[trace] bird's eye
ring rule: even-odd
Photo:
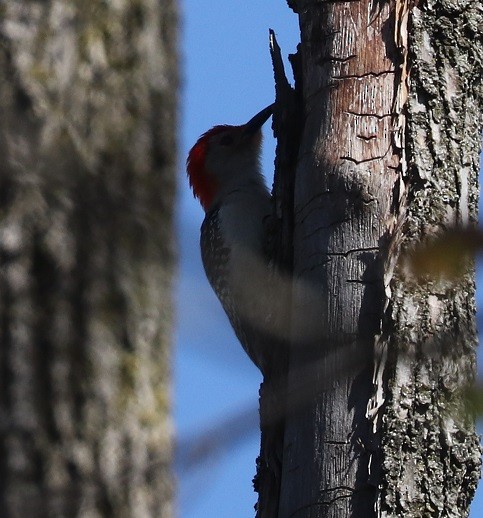
[[[231,135],[227,134],[223,136],[222,136],[219,142],[221,146],[230,146],[233,142],[233,138]]]

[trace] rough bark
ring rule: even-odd
[[[11,0],[2,3],[0,14],[0,302],[0,516],[172,516],[172,482],[170,471],[172,448],[169,387],[170,336],[172,327],[173,223],[174,178],[176,159],[177,56],[176,51],[177,20],[175,0],[118,2],[49,0],[24,2]]]
[[[415,245],[449,229],[470,227],[477,222],[479,154],[481,142],[483,104],[482,73],[483,37],[482,33],[483,13],[478,2],[427,2],[410,7],[402,3],[399,8],[408,13],[407,64],[407,122],[402,142],[405,146],[401,174],[404,185],[399,203],[399,220],[393,235],[393,248],[389,254],[386,281],[389,296],[383,334],[377,346],[380,355],[379,382],[384,391],[378,403],[382,407],[375,421],[381,426],[383,462],[382,488],[378,500],[378,517],[415,516],[461,517],[467,516],[480,474],[480,450],[473,417],[465,406],[464,394],[475,373],[476,334],[473,266],[466,268],[458,279],[430,278],[423,283],[414,277],[400,260],[392,276],[392,266],[397,260],[397,250],[410,251]]]
[[[302,65],[305,124],[295,175],[293,333],[288,387],[289,407],[285,432],[280,517],[465,516],[479,476],[479,450],[472,419],[465,410],[462,394],[474,374],[475,333],[473,271],[469,271],[458,284],[418,283],[398,263],[400,251],[449,227],[476,222],[478,154],[481,131],[481,30],[481,13],[476,2],[423,2],[416,6],[404,3],[336,2],[293,0],[288,3],[298,13],[301,27],[300,58]]]

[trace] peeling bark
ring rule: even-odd
[[[170,471],[172,444],[169,385],[169,350],[172,325],[173,228],[177,71],[176,41],[177,19],[174,0],[107,3],[98,0],[29,2],[8,0],[0,8],[0,288],[0,516],[172,516],[172,482]]]
[[[384,328],[391,331],[379,344],[387,351],[386,380],[387,405],[382,412],[383,485],[379,498],[379,516],[430,516],[453,517],[467,516],[480,474],[480,449],[473,418],[465,404],[465,391],[474,378],[477,338],[475,316],[474,269],[470,268],[458,281],[430,279],[425,283],[418,282],[400,265],[386,280],[391,293]],[[474,225],[477,220],[479,153],[481,142],[483,91],[481,87],[483,43],[481,28],[483,14],[476,2],[454,3],[441,1],[422,3],[409,9],[408,54],[410,67],[406,133],[407,171],[403,176],[405,193],[400,206],[400,222],[394,234],[395,249],[410,250],[418,243],[449,229]]]
[[[294,221],[294,274],[292,336],[280,510],[280,517],[466,516],[479,476],[480,452],[472,418],[466,410],[463,393],[473,378],[476,340],[473,271],[468,271],[459,284],[440,281],[417,282],[399,262],[400,252],[409,250],[418,242],[453,227],[476,223],[478,159],[482,124],[482,61],[481,10],[476,2],[424,2],[414,5],[403,0],[387,3],[290,0],[289,5],[299,16],[301,31],[302,94],[305,112],[304,129],[295,172]]]

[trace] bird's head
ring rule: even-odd
[[[272,104],[261,111],[245,124],[239,126],[223,125],[215,126],[203,134],[189,152],[187,163],[187,171],[190,185],[195,196],[198,197],[204,210],[208,211],[221,193],[252,181],[261,181],[259,159],[262,137],[261,128],[271,115],[273,110]]]

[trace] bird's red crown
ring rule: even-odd
[[[216,178],[207,171],[206,166],[206,157],[208,149],[209,141],[213,136],[227,130],[227,129],[233,127],[228,125],[217,125],[212,128],[203,134],[189,152],[187,162],[187,172],[190,186],[193,190],[194,196],[198,198],[204,210],[208,210],[216,194],[217,188]]]

